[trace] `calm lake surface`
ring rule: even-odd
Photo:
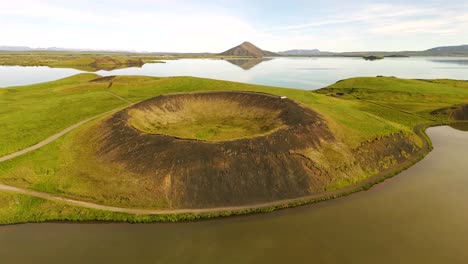
[[[265,214],[188,223],[166,224],[70,224],[63,223],[31,224],[0,227],[0,263],[321,263],[468,263],[468,164],[467,159],[468,133],[445,126],[427,129],[428,134],[433,141],[434,149],[424,160],[397,176],[364,192],[322,203]]]
[[[359,76],[374,76],[381,75],[405,78],[417,78],[434,79],[439,78],[462,79],[468,79],[468,57],[422,57],[400,58],[386,58],[382,60],[366,61],[361,58],[337,58],[281,58],[258,60],[243,60],[185,59],[168,61],[164,64],[147,64],[140,68],[131,68],[108,71],[97,71],[101,75],[138,75],[161,76],[194,76],[265,85],[305,89],[318,89],[334,83],[339,80]],[[40,67],[0,66],[0,87],[23,85],[49,81],[73,75],[82,72],[77,70]]]

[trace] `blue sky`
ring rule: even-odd
[[[0,0],[0,30],[2,34],[0,45],[21,45],[35,47],[51,47],[134,50],[141,51],[219,52],[247,40],[265,49],[275,51],[290,49],[317,49],[333,51],[384,50],[420,50],[438,46],[468,44],[468,1],[402,1],[398,0],[388,1],[341,1],[337,0],[321,1],[307,1],[303,0],[289,1],[208,0],[194,1],[164,0],[105,0],[101,1],[29,0]]]

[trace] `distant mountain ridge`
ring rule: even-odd
[[[22,46],[0,46],[0,50],[5,51],[26,51],[33,50],[30,47]]]
[[[274,56],[278,56],[279,55],[273,52],[263,50],[259,48],[251,43],[247,41],[243,43],[226,51],[219,54],[219,55],[224,56],[236,56],[255,57],[259,58],[261,57]]]
[[[277,53],[283,55],[324,55],[329,55],[334,54],[333,52],[323,51],[318,50],[320,49],[293,49],[291,50],[281,51]]]
[[[193,52],[189,53],[179,52],[167,52],[141,51],[141,52],[126,50],[104,49],[80,49],[53,47],[41,48],[33,48],[26,46],[10,46],[6,45],[0,46],[0,51],[19,52],[48,52],[74,52],[111,53],[124,53],[147,54],[181,56],[214,56],[219,55],[224,56],[247,57],[261,58],[264,57],[289,56],[338,56],[349,57],[372,56],[397,57],[420,56],[468,56],[468,45],[448,46],[442,46],[420,51],[364,51],[342,52],[336,52],[322,51],[318,49],[294,49],[277,52],[277,53],[261,49],[249,42],[245,42],[220,54],[206,52]]]
[[[91,49],[83,49],[63,48],[57,47],[37,48],[33,48],[26,46],[0,46],[0,51],[64,51],[79,52],[84,51],[84,52],[88,51],[93,52],[131,52],[131,51],[104,49],[95,50]]]
[[[468,45],[460,45],[458,46],[446,46],[436,47],[431,49],[425,50],[428,52],[457,52],[468,53]]]
[[[54,47],[40,48],[33,48],[25,46],[0,46],[0,50],[3,51],[83,51],[85,50],[75,49],[70,49]]]

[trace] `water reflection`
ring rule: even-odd
[[[435,59],[430,61],[437,63],[449,64],[453,64],[463,66],[468,66],[468,59]]]
[[[461,122],[457,123],[454,123],[450,124],[451,127],[458,130],[463,131],[468,131],[468,122]]]
[[[388,58],[370,63],[360,58],[328,57],[313,58],[305,57],[282,57],[273,59],[230,59],[225,61],[217,59],[191,59],[169,60],[164,63],[145,64],[140,68],[129,68],[109,70],[101,70],[95,73],[103,76],[116,75],[144,75],[161,77],[172,76],[190,76],[256,84],[305,89],[318,89],[334,83],[339,80],[355,77],[374,77],[378,75],[393,76],[401,78],[424,79],[467,79],[468,58],[432,57]],[[77,70],[42,67],[22,67],[0,66],[0,87],[29,84],[54,80],[82,72]],[[95,69],[81,69],[93,71]]]
[[[272,58],[252,58],[254,59],[248,58],[236,58],[234,59],[224,59],[228,62],[241,68],[245,70],[249,70],[263,62],[268,61],[274,59]]]

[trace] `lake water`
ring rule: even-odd
[[[265,214],[245,216],[188,223],[164,224],[70,224],[63,223],[31,224],[0,227],[0,263],[318,263],[322,264],[331,263],[438,263],[468,263],[468,165],[466,157],[468,146],[468,133],[445,126],[427,129],[428,134],[433,141],[434,149],[424,160],[397,176],[366,191],[322,203]]]
[[[341,58],[280,58],[260,60],[239,60],[185,59],[168,61],[164,64],[147,64],[140,68],[129,68],[110,71],[97,71],[101,75],[138,75],[161,76],[194,76],[265,85],[305,89],[318,89],[334,83],[339,80],[359,76],[374,76],[381,75],[405,78],[420,78],[433,79],[437,78],[468,79],[468,58],[462,57],[422,57],[400,58],[389,58],[373,61],[366,61],[361,58]],[[82,72],[71,69],[62,69],[43,67],[32,67],[0,66],[0,87],[23,85],[54,80]]]

